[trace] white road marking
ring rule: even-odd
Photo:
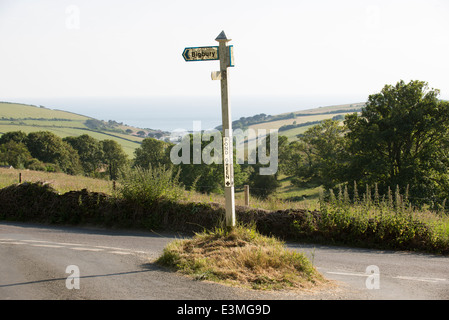
[[[392,277],[392,278],[404,280],[410,280],[415,281],[428,282],[435,283],[440,282],[447,281],[447,279],[437,278],[416,277],[405,276],[395,276],[397,277]]]
[[[331,271],[325,273],[332,274],[340,275],[353,276],[362,276],[366,277],[370,275],[370,274],[353,273],[339,272],[329,272]]]
[[[64,246],[59,245],[43,244],[33,244],[30,246],[37,247],[42,247],[57,248],[61,248]]]
[[[440,278],[418,277],[406,276],[387,276],[387,277],[395,279],[406,280],[417,281],[433,283],[443,282],[448,281],[448,279]],[[342,272],[327,271],[326,274],[331,274],[347,276],[367,277],[369,276],[373,274],[358,273]],[[379,275],[382,277],[382,274]]]
[[[127,249],[119,248],[115,247],[101,246],[95,246],[93,247],[99,248],[111,250],[121,250],[128,251]],[[132,250],[128,250],[130,251]]]
[[[90,247],[83,244],[57,242],[55,242],[40,240],[35,240],[25,239],[21,240],[7,239],[2,238],[4,239],[0,239],[0,244],[8,244],[25,245],[29,245],[35,247],[60,248],[65,248],[74,250],[81,251],[102,252],[103,251],[115,254],[125,255],[134,254],[147,254],[143,251],[137,251],[123,248],[103,246],[92,246]]]
[[[1,242],[0,243],[9,244],[26,245],[25,244],[27,243],[12,241],[11,242],[7,241],[9,242],[3,241]]]
[[[117,251],[110,251],[110,253],[125,255],[128,255],[133,253],[131,252]]]
[[[67,246],[83,246],[83,244],[69,243],[55,243],[55,244]]]
[[[71,247],[70,249],[74,250],[83,251],[91,251],[96,252],[103,251],[103,249],[95,248],[78,247]]]

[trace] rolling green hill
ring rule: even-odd
[[[7,132],[14,131],[21,131],[28,133],[38,131],[49,131],[63,138],[69,136],[78,136],[87,134],[98,140],[103,140],[107,139],[114,140],[120,144],[128,156],[132,157],[135,149],[139,147],[143,137],[135,135],[134,133],[143,130],[138,128],[126,126],[112,121],[106,122],[97,120],[90,117],[60,110],[54,110],[42,107],[17,103],[0,102],[0,135]],[[144,130],[147,135],[149,130]]]
[[[254,130],[263,129],[269,130],[270,129],[278,129],[280,135],[286,136],[291,140],[297,140],[297,135],[304,132],[309,128],[315,125],[320,121],[333,118],[337,120],[342,120],[347,113],[359,112],[366,103],[352,103],[354,104],[349,104],[329,106],[285,113],[272,116],[266,116],[253,124],[251,121],[247,121],[247,127]]]
[[[26,133],[38,131],[49,131],[63,138],[69,136],[79,136],[83,134],[88,134],[98,140],[112,139],[118,142],[129,157],[133,157],[134,150],[139,146],[146,135],[155,131],[128,126],[112,121],[105,122],[86,116],[66,111],[50,109],[42,106],[37,106],[18,103],[0,102],[0,135],[7,132],[20,130]],[[278,129],[280,134],[286,136],[291,140],[296,140],[297,136],[321,120],[336,117],[342,118],[345,114],[359,111],[364,103],[349,104],[330,106],[291,112],[275,115],[257,115],[233,121],[233,128],[270,129]],[[140,131],[145,131],[145,136],[135,134]]]

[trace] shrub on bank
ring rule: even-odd
[[[0,220],[63,224],[78,224],[125,228],[134,228],[150,230],[162,230],[191,233],[214,229],[223,225],[225,218],[225,209],[216,203],[196,203],[160,197],[149,203],[141,203],[122,197],[84,190],[58,194],[51,186],[39,182],[12,185],[0,190]],[[236,207],[237,220],[244,225],[254,225],[261,234],[274,236],[283,240],[293,240],[314,242],[326,244],[337,244],[388,249],[415,250],[438,253],[449,254],[449,223],[447,218],[423,220],[418,214],[395,213],[391,210],[380,210],[376,213],[372,209],[366,210],[356,206],[323,205],[320,211],[311,211],[302,209],[270,211],[245,207]]]

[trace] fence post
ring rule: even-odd
[[[245,201],[245,206],[249,206],[249,185],[244,185],[244,189]]]
[[[19,173],[19,184],[23,183],[22,182],[22,175],[23,174]]]

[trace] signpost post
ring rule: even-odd
[[[228,47],[226,43],[230,41],[225,34],[223,30],[215,39],[219,44],[220,68],[221,94],[222,116],[223,148],[223,159],[225,183],[225,198],[226,220],[226,224],[229,229],[235,226],[235,205],[234,182],[233,157],[232,121],[229,103],[228,78],[229,80],[228,68],[233,64],[231,52],[232,48]]]
[[[221,80],[221,96],[222,118],[223,144],[223,155],[224,177],[226,219],[226,225],[228,229],[232,229],[236,225],[235,208],[234,177],[233,160],[233,149],[232,126],[231,114],[229,104],[228,80],[229,76],[228,71],[228,67],[234,67],[233,46],[228,46],[227,43],[232,40],[227,38],[223,30],[215,39],[219,44],[219,46],[203,47],[191,47],[185,48],[182,54],[185,61],[201,61],[220,60],[220,72],[212,72],[212,80]]]

